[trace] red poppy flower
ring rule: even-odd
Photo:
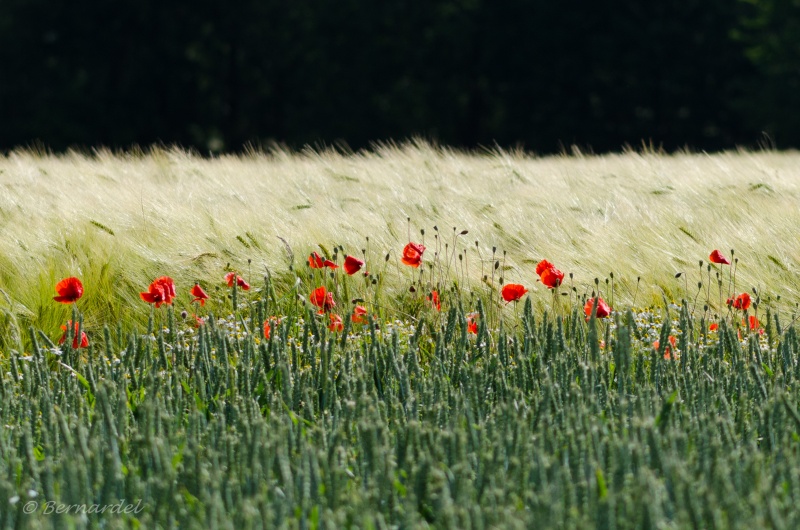
[[[344,328],[342,319],[339,315],[331,313],[329,316],[330,318],[330,323],[328,327],[330,331],[335,331],[341,332]]]
[[[77,278],[73,277],[69,277],[58,282],[55,288],[59,295],[54,297],[54,300],[58,302],[68,304],[77,301],[83,295],[83,287],[81,281]]]
[[[669,343],[665,348],[664,359],[669,360],[675,357],[671,354],[671,348],[676,348],[676,338],[673,336],[669,336]],[[653,342],[653,346],[655,350],[658,350],[660,346],[660,341],[657,340]]]
[[[523,285],[517,284],[508,284],[503,287],[501,292],[503,299],[507,302],[517,301],[521,299],[528,291]]]
[[[551,289],[559,286],[562,282],[564,276],[563,272],[557,269],[553,268],[549,268],[544,271],[540,277],[541,280],[544,285]]]
[[[728,306],[732,305],[734,309],[741,310],[746,310],[750,307],[751,301],[750,295],[747,293],[742,293],[734,299],[730,298],[727,301]]]
[[[201,306],[204,306],[205,302],[209,297],[205,291],[201,287],[199,284],[195,284],[190,293],[194,297],[190,303],[199,302]]]
[[[750,330],[755,330],[759,328],[760,324],[756,316],[754,315],[750,315],[748,319],[749,321],[749,326]]]
[[[169,277],[164,276],[156,279],[150,284],[148,292],[144,292],[140,293],[140,297],[146,302],[155,304],[156,309],[164,303],[171,305],[173,299],[176,295],[174,281]]]
[[[430,295],[426,297],[427,301],[431,302],[432,306],[438,311],[441,311],[441,304],[439,295],[438,291],[432,291]]]
[[[246,291],[250,289],[250,285],[240,276],[239,276],[234,272],[230,272],[224,276],[227,283],[228,287],[233,287],[234,277],[236,282],[236,283],[241,289]]]
[[[198,329],[205,324],[205,323],[204,319],[200,317],[195,314],[193,314],[193,315],[195,322],[194,326],[197,330]]]
[[[72,348],[75,349],[84,348],[88,347],[89,344],[87,335],[81,330],[80,344],[78,338],[79,323],[77,321],[74,325],[73,338]],[[73,327],[72,321],[67,321],[68,324],[60,326],[64,333],[57,344],[61,345],[66,341],[67,337],[67,330],[71,327]]]
[[[320,313],[330,311],[336,305],[333,299],[333,292],[327,292],[327,290],[323,285],[314,290],[310,296],[310,300],[312,304],[320,308]]]
[[[718,325],[717,323],[711,323],[709,327],[709,331],[717,331],[719,326]]]
[[[364,261],[356,258],[352,256],[347,255],[345,258],[344,264],[343,266],[345,271],[348,275],[352,275],[358,272],[364,265]]]
[[[479,317],[479,313],[474,312],[466,315],[467,329],[468,333],[477,335],[478,331],[478,326],[477,321]]]
[[[597,318],[603,318],[608,317],[611,313],[611,309],[605,301],[601,297],[598,300],[597,312],[596,313]],[[589,298],[586,303],[584,307],[585,314],[590,318],[594,302],[594,298]]]
[[[320,286],[311,293],[310,298],[310,302],[314,305],[318,307],[323,307],[327,294],[327,290],[324,286]]]
[[[715,249],[711,253],[709,257],[709,261],[716,264],[722,264],[729,265],[731,264],[730,260],[723,255],[720,251]]]
[[[741,293],[736,299],[734,303],[734,307],[742,310],[746,310],[750,307],[751,299],[750,295],[747,293]]]
[[[281,319],[277,319],[272,316],[269,320],[265,320],[263,326],[263,334],[265,339],[269,339],[271,335],[271,329],[277,329],[277,326],[281,323]]]
[[[351,317],[351,322],[358,324],[368,324],[368,319],[366,318],[367,312],[366,308],[362,306],[356,306]]]
[[[416,268],[420,265],[425,248],[423,245],[411,242],[410,242],[403,248],[403,256],[401,260],[406,265]]]

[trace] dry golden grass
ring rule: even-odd
[[[385,274],[391,290],[406,290],[411,271],[397,263],[407,236],[407,217],[411,217],[411,240],[421,241],[419,229],[425,229],[426,260],[433,259],[435,224],[452,250],[454,228],[470,232],[457,240],[459,253],[465,250],[469,276],[477,284],[481,271],[476,240],[483,260],[489,260],[492,246],[507,251],[505,281],[526,284],[535,300],[549,300],[534,272],[536,262],[545,257],[565,272],[572,272],[579,294],[592,289],[597,276],[605,293],[605,279],[614,271],[616,306],[632,303],[638,277],[642,277],[636,305],[684,297],[684,276],[676,280],[675,272],[687,273],[691,299],[700,279],[699,259],[705,261],[714,247],[738,257],[737,291],[758,287],[759,292],[782,296],[783,305],[793,306],[798,297],[797,271],[800,266],[800,155],[796,153],[736,152],[715,155],[636,153],[600,156],[563,156],[539,158],[506,152],[467,154],[418,145],[378,147],[374,152],[344,156],[333,152],[275,153],[205,160],[178,150],[157,150],[145,155],[111,154],[50,156],[22,151],[0,158],[0,223],[4,236],[0,245],[0,305],[6,313],[38,326],[63,321],[64,309],[51,301],[56,280],[72,274],[85,280],[88,319],[112,321],[130,307],[145,314],[147,307],[137,296],[156,275],[172,275],[185,296],[195,279],[220,282],[227,263],[258,284],[267,266],[273,273],[287,269],[286,250],[278,237],[287,240],[299,268],[310,251],[341,244],[348,253],[360,254],[369,236],[369,267],[382,270],[385,253],[392,252]],[[719,296],[712,270],[711,303],[718,306]],[[706,300],[704,285],[699,304]]]

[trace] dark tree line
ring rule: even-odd
[[[363,0],[244,0],[240,2],[157,0],[52,2],[45,0],[3,0],[0,4],[0,150],[40,142],[56,150],[100,145],[122,147],[160,142],[207,150],[239,150],[248,143],[282,142],[294,147],[344,142],[357,149],[374,141],[422,136],[454,146],[518,145],[545,154],[574,144],[600,152],[643,141],[671,149],[685,147],[709,150],[755,145],[765,137],[779,147],[800,147],[800,1],[687,0],[680,2],[559,2],[535,0],[445,0],[368,2]]]

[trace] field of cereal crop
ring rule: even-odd
[[[0,222],[5,236],[0,246],[0,528],[788,528],[800,526],[800,343],[795,326],[800,258],[800,154],[778,152],[667,155],[649,152],[540,158],[500,151],[469,154],[418,145],[380,147],[369,153],[283,152],[205,159],[172,149],[143,153],[52,156],[19,151],[0,159]]]

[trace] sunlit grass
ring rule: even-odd
[[[67,311],[51,302],[56,281],[71,274],[82,278],[87,289],[81,306],[88,328],[122,318],[145,319],[150,309],[137,297],[155,277],[168,274],[177,280],[180,307],[188,306],[188,290],[197,279],[210,286],[219,285],[226,270],[233,269],[258,286],[269,268],[278,290],[287,290],[294,278],[288,269],[304,270],[308,252],[338,245],[358,257],[365,248],[368,270],[381,273],[381,295],[392,301],[409,288],[412,272],[398,262],[401,250],[410,237],[427,245],[426,262],[434,261],[438,226],[440,261],[446,270],[445,251],[451,264],[447,282],[463,278],[476,289],[488,289],[478,280],[491,270],[492,246],[502,255],[505,281],[525,284],[538,307],[548,307],[552,301],[534,273],[536,262],[546,257],[575,278],[564,283],[581,295],[593,291],[597,277],[605,294],[609,272],[615,275],[614,304],[650,305],[684,298],[719,309],[720,292],[712,270],[710,294],[706,295],[708,273],[697,265],[713,249],[736,250],[738,291],[755,288],[766,297],[781,296],[783,307],[793,307],[798,295],[797,269],[800,262],[800,241],[795,234],[800,222],[800,155],[793,153],[658,154],[629,152],[621,155],[537,157],[500,151],[466,154],[418,144],[344,156],[333,152],[273,152],[207,160],[178,150],[155,150],[147,154],[44,155],[20,150],[0,159],[0,225],[5,235],[0,243],[0,307],[24,324],[51,330],[64,321]],[[731,291],[728,268],[723,267],[723,299]],[[464,260],[453,257],[453,245]]]

